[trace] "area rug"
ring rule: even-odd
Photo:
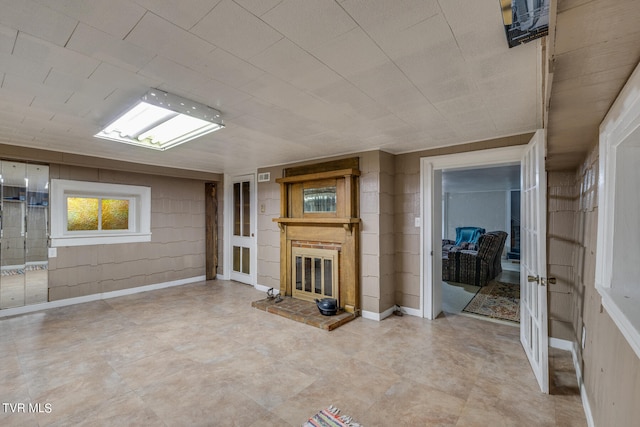
[[[340,410],[332,405],[327,408],[320,411],[309,419],[302,427],[362,427],[360,423],[355,422],[350,416],[344,415],[340,415]]]
[[[465,312],[502,320],[519,323],[520,319],[520,285],[501,282],[494,280],[487,285],[479,289],[474,297],[462,311]]]

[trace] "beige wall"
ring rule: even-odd
[[[580,252],[580,232],[578,225],[579,182],[577,186],[575,171],[568,172],[549,172],[547,194],[548,206],[547,229],[547,277],[556,277],[556,283],[548,285],[549,309],[549,336],[570,341],[577,341],[576,331],[580,329],[575,327],[573,318],[577,314],[573,303],[575,294],[581,291],[576,282],[576,268],[578,256]]]
[[[151,187],[151,226],[152,242],[57,248],[57,257],[49,259],[49,297],[51,301],[190,278],[204,275],[205,258],[204,181],[192,179],[184,179],[109,170],[52,164],[50,168],[50,177],[54,178],[147,186]]]
[[[361,253],[361,279],[362,309],[369,312],[380,313],[395,306],[394,283],[394,210],[393,206],[394,180],[394,156],[388,153],[380,151],[363,153],[360,157],[360,216],[362,220],[362,228],[360,249]]]
[[[575,290],[571,295],[572,314],[570,319],[573,327],[577,349],[585,387],[594,421],[596,426],[627,426],[636,425],[640,419],[640,406],[638,402],[640,395],[640,360],[601,304],[601,299],[595,287],[595,267],[598,206],[597,208],[598,155],[596,146],[574,176],[579,195],[576,218],[577,243],[575,260],[573,266],[575,272],[573,286]],[[583,324],[586,331],[584,350],[581,349],[581,337]]]
[[[219,257],[218,274],[222,274],[223,248],[223,224],[224,200],[222,175],[213,173],[136,164],[128,162],[0,144],[3,159],[50,164],[50,178],[150,186],[152,190],[151,222],[152,240],[148,243],[138,243],[57,248],[57,257],[49,259],[49,297],[50,301],[195,277],[204,275],[205,213],[205,182],[218,182],[218,217]]]
[[[274,180],[282,176],[283,167],[273,167],[269,168],[260,169],[259,173],[270,172],[270,182],[257,183],[257,209],[257,245],[258,249],[257,270],[257,284],[278,290],[280,287],[280,230],[277,225],[271,219],[280,217],[280,185]]]

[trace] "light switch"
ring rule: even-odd
[[[419,217],[415,218],[415,223],[414,221],[415,227],[419,227],[421,226],[421,222]]]

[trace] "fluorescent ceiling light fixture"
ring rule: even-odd
[[[99,138],[111,140],[157,150],[163,151],[225,127],[221,118],[220,112],[208,106],[156,89],[152,89],[146,94],[136,104],[94,136]]]

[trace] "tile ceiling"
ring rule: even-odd
[[[508,50],[498,0],[343,0],[0,0],[0,143],[210,172],[237,172],[254,170],[258,167],[374,149],[400,153],[530,132],[542,126],[542,110],[539,41]],[[152,86],[212,106],[222,112],[227,128],[162,153],[93,138],[98,130],[146,92]]]

